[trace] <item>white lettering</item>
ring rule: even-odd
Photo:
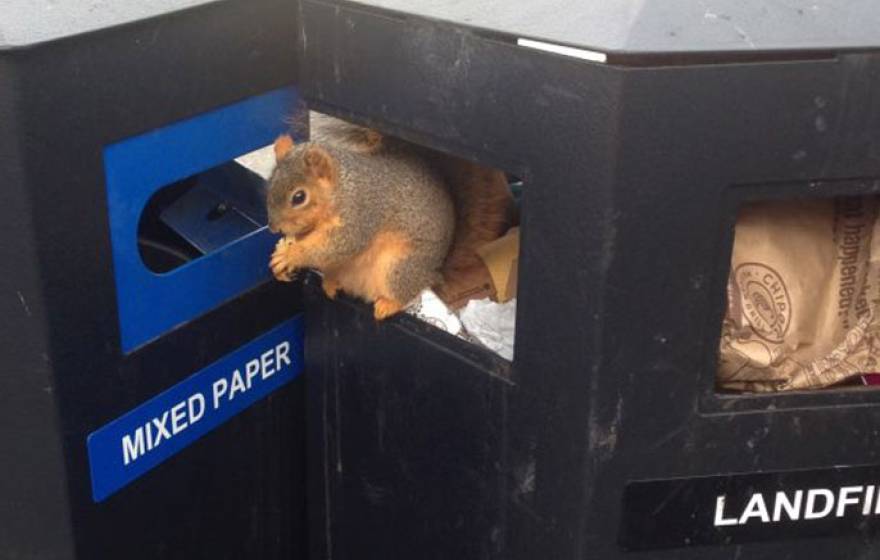
[[[835,497],[831,491],[826,489],[810,489],[807,494],[806,508],[804,514],[804,519],[818,519],[826,517],[833,510]],[[818,496],[825,499],[823,510],[816,510],[816,500]]]
[[[138,427],[133,433],[125,435],[121,441],[124,465],[128,465],[160,444],[185,430],[204,417],[206,410],[206,398],[203,393],[197,392]],[[273,348],[246,362],[243,376],[240,369],[235,369],[229,378],[218,378],[212,385],[212,401],[214,409],[218,409],[224,396],[228,401],[252,388],[258,376],[265,380],[292,363],[290,354],[291,342],[283,341]],[[725,496],[718,496],[715,521],[717,526],[735,525],[741,523],[735,518],[728,518],[724,516]],[[754,496],[743,516],[743,521],[753,517],[766,518],[766,506],[763,502],[756,504]],[[863,487],[850,487],[839,505],[838,516],[847,506],[860,503],[860,498],[849,496],[862,491]],[[875,485],[867,488],[864,507],[867,515],[873,503]],[[791,505],[781,506],[777,503],[775,521],[779,516],[780,507],[785,507],[791,517]]]
[[[880,483],[866,486],[846,486],[838,488],[819,488],[790,491],[777,491],[773,497],[772,516],[768,513],[771,505],[763,493],[755,492],[750,496],[747,504],[739,517],[729,517],[725,511],[727,495],[716,496],[714,523],[716,527],[744,525],[757,519],[764,523],[777,523],[786,521],[813,520],[826,518],[832,515],[843,519],[851,510],[865,516],[880,514]]]
[[[261,362],[262,376],[263,379],[266,379],[275,373],[275,370],[272,368],[273,364],[273,355],[275,351],[274,348],[263,353],[260,358]]]
[[[152,437],[151,424],[149,421],[144,427],[146,435],[146,443],[147,451],[152,450],[153,446],[153,441]]]
[[[234,399],[237,391],[238,392],[242,393],[246,391],[246,387],[240,372],[237,368],[233,373],[232,378],[231,387],[229,393],[229,399],[230,401]]]
[[[171,434],[166,427],[166,425],[169,415],[169,411],[166,410],[161,417],[154,418],[152,421],[157,430],[156,437],[153,443],[152,447],[156,447],[164,439],[170,439]]]
[[[765,501],[761,493],[754,493],[750,499],[747,506],[739,520],[739,524],[742,525],[746,524],[750,518],[757,517],[764,523],[768,523],[770,519]]]
[[[187,427],[187,422],[185,421],[186,415],[186,409],[187,401],[182,401],[171,408],[172,434],[175,435]]]
[[[785,492],[777,492],[774,505],[773,522],[781,521],[783,508],[790,520],[795,521],[800,518],[800,511],[802,503],[803,494],[803,490],[797,490],[794,496],[794,502],[790,501]]]
[[[201,419],[204,414],[205,406],[205,401],[204,397],[201,393],[197,393],[188,398],[188,410],[190,421],[190,425]],[[195,411],[194,403],[198,403],[198,412]]]
[[[739,524],[737,518],[725,518],[724,515],[726,496],[722,495],[717,497],[716,501],[715,518],[714,522],[715,526],[730,526]]]
[[[282,368],[282,364],[289,366],[291,365],[291,361],[289,357],[290,343],[286,341],[284,341],[277,346],[275,350],[276,352],[276,370],[280,370]]]
[[[845,513],[845,510],[848,505],[857,505],[860,501],[859,497],[850,497],[851,494],[860,494],[864,491],[864,486],[851,486],[849,487],[845,487],[840,489],[836,513],[836,517],[843,517]]]
[[[129,434],[124,436],[122,442],[124,461],[124,465],[127,465],[145,453],[144,434],[143,427],[138,427],[134,433],[134,441]]]
[[[862,514],[865,516],[870,515],[873,502],[875,487],[874,485],[869,485],[866,489],[864,500],[865,500],[863,505]]]
[[[221,378],[216,381],[212,384],[213,402],[213,408],[218,410],[220,397],[224,395],[228,388],[228,383],[225,378]]]
[[[258,360],[255,359],[248,362],[245,367],[247,386],[248,389],[250,389],[252,385],[252,379],[257,376],[260,372],[260,365]]]

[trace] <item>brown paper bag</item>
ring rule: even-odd
[[[738,219],[728,287],[728,309],[722,326],[718,380],[720,388],[743,391],[778,391],[822,388],[837,384],[859,374],[878,371],[880,352],[880,323],[877,319],[877,308],[880,301],[880,232],[878,228],[878,201],[874,196],[835,199],[763,201],[743,207]]]
[[[440,298],[450,309],[455,310],[462,308],[472,299],[483,299],[488,298],[494,300],[496,296],[496,291],[489,271],[481,261],[477,265],[464,270],[458,270],[453,282],[446,282],[434,287],[435,291]]]

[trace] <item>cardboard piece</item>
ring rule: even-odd
[[[457,310],[466,305],[469,300],[488,298],[494,300],[496,293],[491,277],[487,268],[481,263],[465,270],[458,271],[453,280],[434,287],[434,291],[450,309]]]
[[[513,227],[504,236],[479,248],[477,252],[484,263],[487,269],[496,293],[493,301],[504,303],[515,297],[517,289],[519,244],[519,227]]]
[[[481,247],[477,252],[480,258],[479,264],[460,272],[449,282],[435,288],[436,293],[453,310],[459,309],[472,300],[489,299],[496,302],[503,303],[516,297],[518,256],[519,252],[519,228],[515,227],[510,229],[504,236]]]

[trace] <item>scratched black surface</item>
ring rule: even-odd
[[[880,393],[863,390],[760,396],[718,395],[713,383],[736,209],[747,198],[880,193],[880,57],[876,52],[833,53],[817,58],[659,64],[638,67],[595,64],[520,48],[503,28],[494,33],[432,15],[421,1],[394,12],[360,3],[303,0],[303,73],[308,99],[317,108],[509,171],[524,179],[516,355],[503,413],[471,402],[495,379],[468,360],[454,360],[461,351],[430,331],[408,337],[391,328],[374,328],[344,309],[321,312],[321,336],[336,332],[359,352],[325,346],[320,373],[339,383],[339,401],[325,425],[343,427],[333,439],[315,441],[310,449],[329,449],[324,473],[331,477],[323,512],[313,508],[313,533],[330,543],[370,542],[371,549],[331,548],[331,559],[394,558],[399,546],[411,552],[430,527],[454,526],[459,507],[425,509],[393,492],[378,508],[350,470],[334,471],[337,454],[354,461],[372,477],[389,472],[383,483],[451,497],[474,514],[500,503],[495,523],[474,522],[469,529],[450,534],[443,550],[466,551],[457,558],[722,560],[869,559],[880,554],[876,535],[868,531],[842,536],[631,552],[618,544],[626,486],[633,481],[706,477],[880,463]],[[461,476],[439,477],[434,469],[385,471],[395,456],[379,447],[373,406],[384,395],[425,397],[428,386],[455,406],[410,410],[404,397],[385,413],[411,419],[413,438],[402,428],[394,434],[402,457],[427,454],[432,435],[464,432],[454,466],[483,465],[461,419],[480,420],[475,433],[496,426],[506,435],[500,449],[506,494],[476,503],[463,497]],[[358,526],[370,511],[369,527],[402,527],[399,535],[382,530],[368,540]],[[473,488],[486,488],[494,477],[493,471],[467,468],[477,478]],[[487,550],[493,530],[501,541]],[[366,347],[351,333],[365,333]]]
[[[431,560],[498,557],[502,542],[506,497],[504,413],[509,382],[502,378],[507,369],[503,361],[405,316],[377,326],[368,307],[350,302],[326,303],[320,290],[312,290],[307,310],[310,438],[315,438],[309,454],[311,481],[325,480],[326,486],[310,485],[311,503],[327,515],[333,533],[331,543],[315,538],[313,556],[325,557],[328,547],[333,559],[420,558]],[[431,342],[435,336],[458,351],[453,353]],[[313,530],[324,525],[320,513],[314,520]]]
[[[0,50],[0,174],[3,178],[0,211],[0,425],[0,558],[54,559],[301,558],[305,549],[304,384],[300,379],[247,410],[102,503],[92,502],[86,451],[86,435],[296,313],[301,303],[294,288],[265,284],[124,358],[120,350],[101,151],[103,145],[296,81],[296,5],[285,0],[236,0],[209,3],[178,13],[155,13],[153,18],[20,48]],[[39,2],[32,10],[52,9]]]

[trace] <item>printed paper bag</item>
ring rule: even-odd
[[[877,232],[878,203],[875,197],[860,198],[766,201],[750,204],[743,208],[738,218],[728,288],[728,306],[722,329],[718,380],[720,388],[743,391],[779,391],[823,388],[837,384],[861,373],[878,371],[877,357],[880,353],[880,328],[875,318],[880,295],[879,268],[880,236]]]

